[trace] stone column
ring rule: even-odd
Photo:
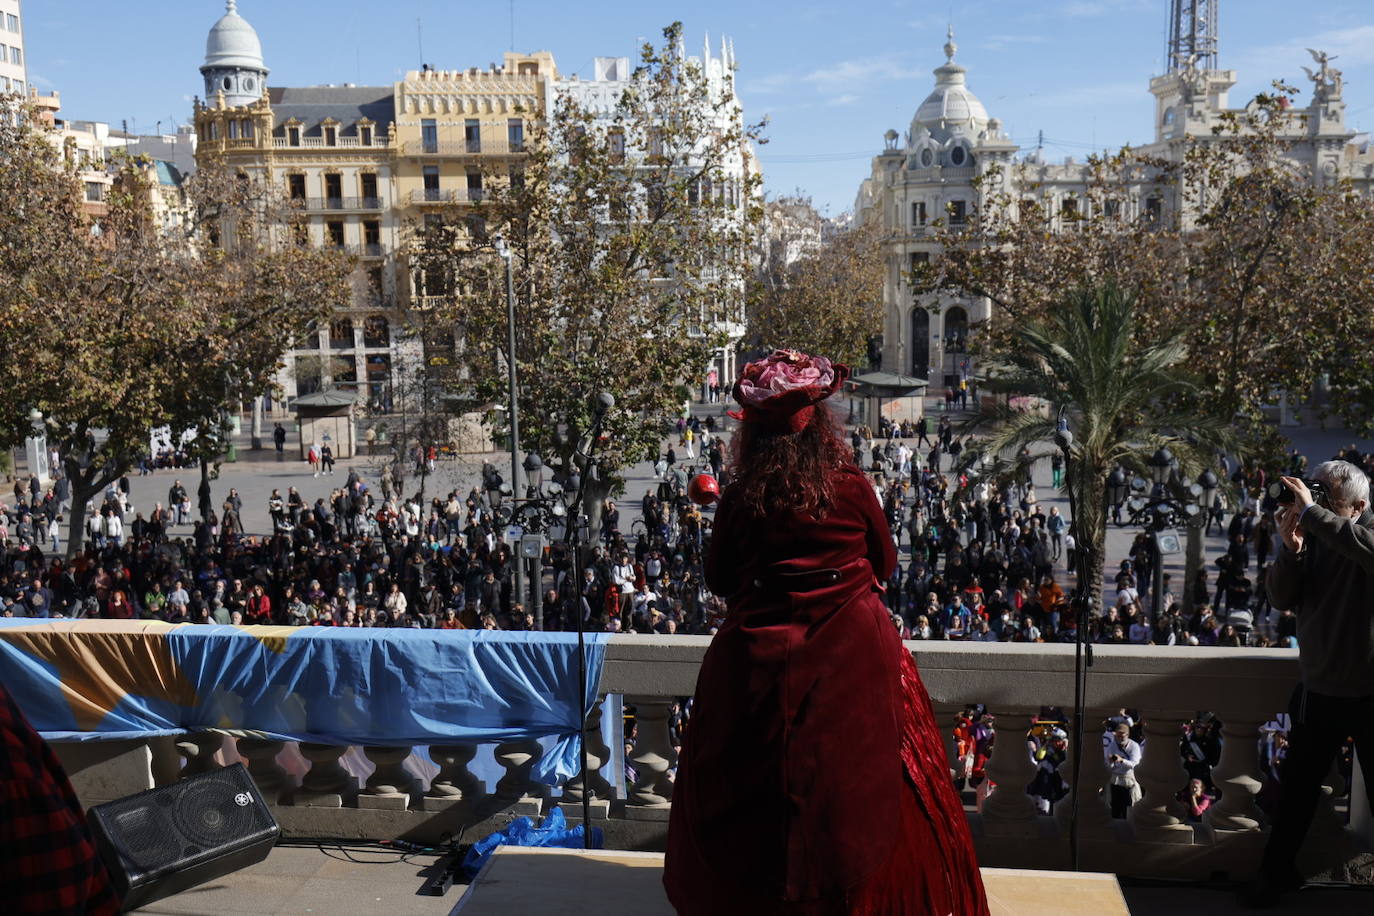
[[[584,725],[583,739],[586,743],[589,792],[590,796],[589,807],[592,819],[604,819],[608,817],[613,788],[599,771],[610,757],[611,750],[601,735],[602,706],[605,696],[601,695],[597,699]],[[581,817],[583,793],[582,772],[578,772],[564,785],[563,799],[566,809],[564,813],[570,817]]]
[[[465,802],[471,803],[486,794],[485,784],[470,771],[469,766],[477,751],[476,744],[431,746],[428,752],[431,758],[441,769],[431,781],[430,789],[424,797],[424,810],[440,810]]]
[[[676,764],[676,754],[671,745],[668,724],[670,698],[653,696],[626,697],[626,702],[635,705],[638,736],[630,761],[639,775],[628,795],[626,810],[626,818],[644,820],[666,820],[670,811],[673,785],[667,771]]]
[[[312,765],[303,778],[300,787],[292,795],[291,804],[298,806],[339,808],[356,796],[358,791],[357,780],[345,770],[339,762],[348,747],[299,742],[299,751]]]
[[[175,745],[178,754],[186,761],[180,776],[187,777],[202,774],[221,768],[222,764],[215,759],[215,755],[223,746],[224,735],[214,732],[198,732],[178,738]]]
[[[1228,715],[1223,718],[1221,758],[1212,772],[1213,782],[1221,793],[1221,798],[1203,817],[1212,830],[1228,832],[1228,836],[1238,833],[1260,833],[1260,821],[1264,817],[1255,803],[1255,796],[1261,788],[1258,749],[1258,733],[1260,721]]]
[[[247,767],[265,801],[270,805],[278,804],[281,798],[294,788],[288,774],[277,762],[277,757],[286,744],[282,741],[256,738],[240,738],[236,741],[238,752],[247,762]]]
[[[542,748],[536,740],[528,739],[502,743],[495,748],[494,755],[497,762],[506,769],[506,773],[497,783],[496,794],[501,798],[510,802],[506,810],[517,815],[537,815],[541,813],[544,788],[530,779],[530,772],[542,754]]]
[[[1110,798],[1106,788],[1109,776],[1103,755],[1100,737],[1101,729],[1089,724],[1100,722],[1108,715],[1107,711],[1090,709],[1086,711],[1082,749],[1075,747],[1070,739],[1069,755],[1060,771],[1070,786],[1070,794],[1056,804],[1054,811],[1061,835],[1067,840],[1070,833],[1074,792],[1080,793],[1078,817],[1080,839],[1114,840],[1115,828],[1110,809]],[[1073,785],[1073,757],[1081,751],[1083,755],[1078,787]]]
[[[984,830],[988,835],[1033,837],[1038,835],[1036,803],[1024,790],[1034,778],[1036,769],[1028,752],[1025,736],[1030,726],[1030,717],[1023,713],[1004,713],[996,716],[994,723],[996,739],[986,772],[996,787],[982,806]]]
[[[409,757],[412,750],[410,746],[389,747],[367,746],[363,748],[365,756],[375,765],[374,771],[367,779],[363,790],[358,797],[359,808],[398,810],[408,810],[416,779],[404,768],[404,761]]]
[[[1179,741],[1183,720],[1177,717],[1149,716],[1143,722],[1144,738],[1143,759],[1136,768],[1135,775],[1142,792],[1142,799],[1130,808],[1128,817],[1137,841],[1189,845],[1194,841],[1193,828],[1187,823],[1186,811],[1175,795],[1188,784],[1188,776],[1179,753]]]

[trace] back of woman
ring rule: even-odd
[[[848,369],[789,350],[747,366],[733,393],[744,408],[732,455],[732,478],[717,513],[705,571],[708,587],[728,600],[729,610],[703,660],[674,790],[664,884],[679,913],[756,913],[984,914],[986,906],[963,810],[954,794],[928,698],[879,594],[897,561],[890,530],[872,487],[853,464],[822,401],[842,384]]]

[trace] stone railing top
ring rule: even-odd
[[[1090,708],[1138,707],[1161,713],[1191,714],[1203,709],[1235,716],[1270,716],[1284,709],[1298,675],[1296,650],[1093,645],[1087,704]],[[1072,706],[1075,647],[1071,644],[1045,644],[908,641],[932,700],[938,703],[985,702],[996,711],[1032,710],[1041,705]],[[711,638],[696,636],[617,635],[609,641],[601,690],[608,693],[687,696],[694,691],[699,665]]]

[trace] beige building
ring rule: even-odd
[[[24,96],[29,92],[29,85],[25,44],[23,36],[23,20],[20,0],[0,0],[0,93],[12,93]]]
[[[358,257],[360,266],[353,303],[287,354],[281,384],[288,399],[328,388],[357,392],[360,406],[373,413],[388,413],[398,402],[398,368],[418,363],[427,347],[453,348],[452,333],[423,342],[405,320],[408,309],[424,306],[423,282],[412,282],[404,253],[409,236],[430,217],[479,201],[490,175],[517,171],[530,119],[540,112],[544,81],[555,73],[551,54],[506,54],[502,67],[441,72],[427,67],[390,86],[269,87],[259,37],[230,0],[223,16],[210,31],[202,74],[206,98],[195,103],[196,159],[202,164],[217,157],[280,188],[305,214],[310,243],[341,248]]]

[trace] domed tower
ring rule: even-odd
[[[946,63],[935,69],[936,83],[934,89],[918,108],[911,125],[911,135],[916,137],[923,129],[942,142],[955,133],[960,133],[975,139],[987,126],[989,117],[983,104],[968,88],[966,82],[967,69],[953,61],[957,50],[951,25],[944,49],[947,58]]]
[[[263,96],[268,71],[263,59],[259,37],[251,25],[237,14],[237,0],[227,0],[225,13],[212,28],[207,37],[205,62],[200,68],[205,81],[205,96],[207,104],[213,105],[218,94],[222,92],[226,106],[236,107],[254,104]]]

